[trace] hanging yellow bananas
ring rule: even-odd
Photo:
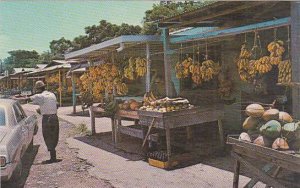
[[[201,79],[205,81],[209,81],[216,75],[220,72],[221,68],[219,64],[220,63],[215,63],[215,62],[211,60],[207,60],[203,62],[202,61],[202,66],[200,68],[201,75]]]
[[[193,61],[193,59],[189,57],[188,58],[181,62],[178,62],[175,67],[176,72],[176,76],[178,79],[185,78],[189,77],[190,71],[190,66],[192,65]]]
[[[278,82],[281,83],[290,83],[292,78],[291,61],[289,60],[284,60],[286,61],[282,61],[278,66],[279,71],[278,78]]]
[[[256,73],[256,71],[253,66],[253,61],[250,61],[251,55],[252,55],[251,51],[247,48],[246,43],[241,46],[241,49],[238,61],[237,62],[237,66],[239,75],[241,80],[247,82],[252,82],[253,79]]]
[[[135,62],[136,66],[136,70],[137,76],[142,77],[145,75],[147,68],[146,70],[147,63],[146,59],[138,57],[139,58],[136,58]]]
[[[193,82],[197,85],[201,85],[203,80],[202,81],[201,73],[201,69],[200,71],[201,65],[199,62],[195,62],[197,63],[192,64],[189,68],[190,73],[192,74],[192,78]]]
[[[272,65],[270,59],[270,57],[268,56],[264,56],[259,59],[255,61],[254,66],[256,71],[261,74],[264,74],[272,70]]]

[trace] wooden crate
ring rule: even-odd
[[[149,158],[148,161],[149,165],[153,166],[158,168],[167,169],[174,167],[178,165],[178,161],[169,161],[165,162]]]

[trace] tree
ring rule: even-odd
[[[8,70],[11,72],[13,68],[30,68],[35,67],[35,65],[39,63],[39,59],[40,57],[38,53],[39,52],[34,51],[20,50],[16,50],[8,52],[10,56],[5,59],[4,60],[4,64],[7,70]]]
[[[184,12],[193,10],[202,4],[203,4],[203,2],[183,1],[183,2],[163,1],[158,4],[153,4],[153,6],[151,10],[147,10],[145,13],[145,17],[143,19],[143,26],[142,33],[145,34],[151,35],[156,34],[158,34],[158,28],[156,24],[154,22],[159,20],[165,18],[180,14]]]
[[[53,54],[55,58],[59,59],[63,59],[64,58],[64,54],[68,51],[72,49],[72,43],[71,41],[66,39],[63,37],[57,40],[52,40],[50,43],[50,50],[52,54]]]
[[[48,51],[41,53],[39,59],[39,63],[41,64],[48,63],[46,64],[50,63],[54,58],[55,60],[55,56],[51,53]]]
[[[90,46],[92,43],[90,39],[89,39],[87,35],[81,35],[79,36],[74,38],[72,42],[72,50],[77,50]]]

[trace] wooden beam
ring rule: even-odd
[[[300,46],[300,2],[294,1],[296,2],[291,2],[291,52],[292,72],[292,82],[300,82],[300,56],[299,52]],[[293,116],[296,120],[300,118],[300,88],[298,87],[293,87],[292,90],[292,108]]]
[[[245,2],[245,3],[241,5],[237,5],[237,7],[232,6],[228,6],[228,8],[224,10],[215,12],[213,13],[202,14],[199,16],[196,16],[196,14],[194,19],[185,20],[182,24],[178,25],[180,27],[185,27],[185,26],[196,22],[203,21],[220,17],[237,12],[245,10],[251,8],[259,6],[266,3],[267,2],[262,1],[262,2],[255,1],[257,2]],[[203,15],[205,16],[201,16],[201,15],[205,14]],[[226,3],[231,3],[229,2],[228,2]],[[211,11],[213,11],[212,9]]]
[[[149,43],[146,43],[146,59],[147,63],[146,67],[147,65],[146,78],[146,92],[150,92],[151,88],[151,67],[150,52],[150,47]]]

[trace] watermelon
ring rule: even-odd
[[[243,128],[246,130],[251,130],[257,128],[258,122],[259,124],[259,119],[254,117],[253,117],[249,116],[251,117],[246,118],[243,124]]]
[[[260,128],[260,133],[265,136],[271,138],[276,138],[280,136],[281,130],[281,125],[278,121],[274,120],[270,120],[272,121],[269,121]]]
[[[282,128],[282,135],[290,141],[296,139],[297,135],[300,135],[300,127],[298,123],[289,123],[285,124]]]
[[[265,111],[263,115],[262,114],[262,118],[266,121],[273,120],[278,120],[279,118],[279,110],[275,109],[270,109],[266,111]]]
[[[263,115],[264,111],[263,105],[262,107],[260,104],[251,104],[247,106],[246,109],[246,113],[248,116],[255,117],[261,117]]]

